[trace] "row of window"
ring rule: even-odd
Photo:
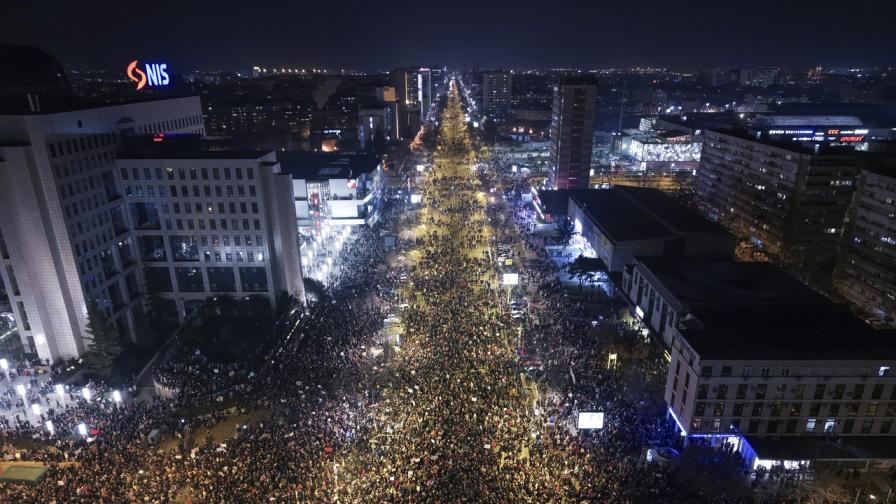
[[[175,119],[154,122],[139,127],[137,132],[145,134],[168,132],[177,129],[181,129],[193,126],[201,126],[203,121],[201,114],[196,114]]]
[[[746,434],[758,434],[763,433],[768,435],[787,434],[804,434],[890,434],[893,427],[893,418],[884,418],[879,420],[875,429],[875,419],[864,419],[858,425],[855,419],[840,420],[835,418],[827,418],[823,424],[816,418],[808,418],[803,424],[797,419],[790,419],[785,421],[749,419],[747,423]],[[718,418],[708,419],[694,418],[691,425],[690,433],[709,432],[717,433],[722,432],[722,420]],[[742,419],[737,418],[731,420],[726,430],[730,432],[742,432]],[[837,425],[842,426],[838,431]]]
[[[173,267],[174,281],[172,283],[172,268],[162,267],[147,267],[144,271],[147,289],[152,293],[173,293],[176,285],[178,293],[214,292],[237,292],[237,281],[235,273],[238,273],[240,290],[244,292],[263,292],[268,290],[267,271],[264,267],[247,267],[209,267],[205,268],[195,267]]]
[[[879,383],[869,388],[863,382],[851,385],[837,384],[831,386],[821,383],[808,387],[804,384],[791,384],[781,383],[775,385],[770,389],[768,384],[763,383],[750,386],[745,383],[739,384],[735,387],[724,384],[710,386],[706,383],[698,385],[697,396],[698,400],[710,398],[721,399],[727,399],[733,390],[735,399],[747,399],[748,392],[752,391],[752,399],[765,400],[771,391],[775,400],[787,396],[794,399],[810,399],[806,396],[807,388],[812,393],[812,399],[819,400],[829,399],[838,400],[843,399],[845,395],[850,399],[859,400],[867,399],[878,400],[884,396],[885,384]],[[890,387],[889,400],[896,400],[896,384]],[[866,391],[870,392],[866,398]]]
[[[198,230],[203,231],[208,230],[215,231],[219,228],[222,230],[228,230],[228,219],[216,219],[198,219],[194,220],[190,219],[182,220],[184,219],[164,219],[166,230]],[[229,229],[233,231],[240,231],[240,220],[236,219],[231,219],[229,223]],[[250,231],[250,219],[242,219],[242,231]],[[261,229],[260,219],[252,219],[253,229],[257,231]],[[144,227],[141,229],[162,229],[159,227]]]
[[[765,377],[777,376],[786,377],[791,376],[793,368],[784,366],[772,368],[768,366],[759,368],[760,376]],[[833,374],[833,368],[828,367],[822,368],[814,368],[807,366],[800,367],[800,376],[829,376]],[[890,375],[890,366],[884,365],[868,371],[867,375],[874,375],[882,377]],[[730,365],[718,366],[719,376],[726,377],[733,377],[734,367]],[[715,376],[716,367],[709,365],[701,366],[700,377],[706,377]],[[753,368],[749,366],[740,367],[740,376],[745,377],[751,376]]]
[[[801,402],[784,403],[782,400],[772,402],[733,402],[731,413],[727,415],[725,411],[726,402],[696,402],[694,416],[711,416],[715,417],[726,416],[752,416],[756,417],[767,416],[777,417],[782,416],[798,417],[802,415],[805,403]],[[849,402],[834,402],[826,403],[816,402],[808,403],[808,416],[818,416],[822,414],[822,409],[827,405],[826,414],[830,416],[838,416],[842,414],[852,417],[859,416],[868,417],[877,416],[882,410],[878,401],[863,403],[856,401]],[[891,417],[896,416],[896,402],[889,402],[886,408],[886,416]],[[862,411],[862,404],[866,404],[864,411]]]
[[[118,142],[114,133],[98,134],[78,137],[56,142],[49,143],[50,157],[55,158],[97,148],[114,145]]]
[[[179,168],[145,167],[141,168],[135,167],[127,168],[121,166],[120,171],[123,180],[144,181],[161,180],[211,180],[222,180],[222,175],[224,180],[243,180],[244,172],[243,167],[199,167]],[[245,167],[245,174],[246,180],[254,180],[254,167]]]
[[[157,194],[160,197],[168,197],[170,192],[170,197],[181,197],[186,198],[191,197],[190,190],[190,186],[183,186],[171,185],[167,187],[162,185],[157,186],[151,185],[143,185],[139,184],[132,186],[128,184],[124,186],[124,194],[129,197],[144,197],[155,198]],[[214,197],[221,198],[246,197],[246,187],[241,185],[235,186],[229,185],[223,186],[218,185],[214,187]],[[203,186],[200,192],[200,185],[192,185],[192,197],[197,198],[203,197],[212,198],[212,186]],[[250,197],[256,197],[257,193],[255,185],[248,185],[248,193]]]
[[[113,159],[113,155],[109,150],[97,153],[71,160],[52,164],[55,177],[58,180],[90,172],[91,170],[106,166],[112,163]]]

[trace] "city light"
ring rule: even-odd
[[[0,407],[0,435],[11,441],[5,461],[35,481],[0,485],[0,502],[217,500],[223,502],[649,502],[806,501],[819,495],[838,502],[891,502],[887,487],[896,364],[894,285],[895,116],[890,109],[896,73],[885,63],[896,36],[889,28],[896,4],[864,18],[814,6],[812,24],[773,6],[754,6],[759,31],[734,6],[636,5],[527,6],[524,14],[485,1],[457,17],[455,5],[418,3],[408,8],[285,5],[259,11],[276,21],[306,20],[299,43],[227,4],[164,10],[164,16],[147,16],[152,4],[113,9],[78,4],[79,15],[104,21],[86,37],[67,9],[26,8],[0,53],[0,63],[17,62],[0,99],[0,156],[3,168],[0,262],[6,295],[0,302],[0,364],[8,383]],[[615,30],[616,59],[667,59],[677,67],[586,67],[599,43],[583,44],[591,28]],[[807,443],[861,458],[862,481],[805,458],[824,455]],[[704,44],[668,43],[673,9],[702,22],[693,35]],[[144,35],[154,27],[151,51],[122,58],[116,32]],[[869,67],[817,65],[833,53],[879,63]],[[236,26],[241,36],[195,51]],[[737,63],[739,46],[767,66]],[[175,40],[166,30],[186,23],[193,31]],[[819,41],[810,50],[780,41]],[[370,71],[339,68],[356,59]],[[455,68],[422,64],[457,59]]]

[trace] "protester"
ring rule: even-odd
[[[45,462],[51,468],[39,485],[0,484],[0,501],[55,503],[183,502],[528,503],[720,502],[719,496],[677,485],[662,468],[645,466],[638,455],[648,443],[674,437],[663,416],[645,412],[642,396],[630,390],[621,373],[594,365],[604,361],[607,342],[596,338],[585,306],[565,299],[556,277],[558,271],[527,224],[525,206],[490,205],[471,168],[471,148],[458,95],[454,90],[443,115],[433,172],[418,185],[425,204],[420,212],[408,213],[400,199],[387,204],[381,223],[360,229],[340,255],[328,280],[328,296],[294,310],[280,323],[277,343],[260,359],[221,364],[208,361],[201,353],[184,354],[155,368],[155,381],[177,393],[175,399],[117,404],[108,399],[108,390],[94,383],[97,400],[46,413],[57,429],[53,436],[36,424],[5,425],[4,444],[31,433],[53,449],[18,450],[20,458]],[[534,290],[523,319],[512,318],[494,257],[498,243],[521,248],[513,255]],[[224,442],[195,434],[237,414],[257,415],[263,420],[239,427]],[[577,411],[604,410],[607,420],[604,430],[587,432],[574,430]],[[606,321],[617,335],[613,343],[635,347],[642,340],[631,325]],[[527,364],[543,374],[536,393],[521,376]],[[401,320],[400,339],[382,330],[387,315]],[[632,363],[643,376],[659,375],[655,361]],[[402,235],[394,252],[383,248],[383,234]],[[169,446],[155,445],[148,435],[158,429]],[[90,426],[89,443],[76,433],[79,422]],[[400,267],[387,268],[389,254],[407,259]],[[576,381],[569,369],[592,370]],[[522,239],[506,233],[515,224]],[[528,250],[534,260],[519,260]]]

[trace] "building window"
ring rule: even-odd
[[[717,391],[716,398],[719,399],[725,399],[727,396],[728,391],[728,387],[726,384],[722,384],[717,387]]]
[[[862,421],[861,431],[859,431],[863,434],[870,434],[872,430],[873,420],[871,419],[866,419]]]
[[[767,385],[763,384],[761,384],[756,386],[755,399],[764,399],[766,395],[767,389]]]
[[[816,418],[808,418],[806,424],[804,431],[807,433],[813,433],[815,429],[816,423]]]
[[[836,400],[842,399],[843,396],[845,391],[845,385],[843,384],[837,384],[839,385],[835,385],[832,395],[833,399],[838,399]]]

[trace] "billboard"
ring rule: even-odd
[[[502,285],[518,285],[519,281],[519,273],[504,273],[502,277]]]
[[[578,414],[577,427],[579,429],[602,429],[604,425],[604,412],[581,412]]]

